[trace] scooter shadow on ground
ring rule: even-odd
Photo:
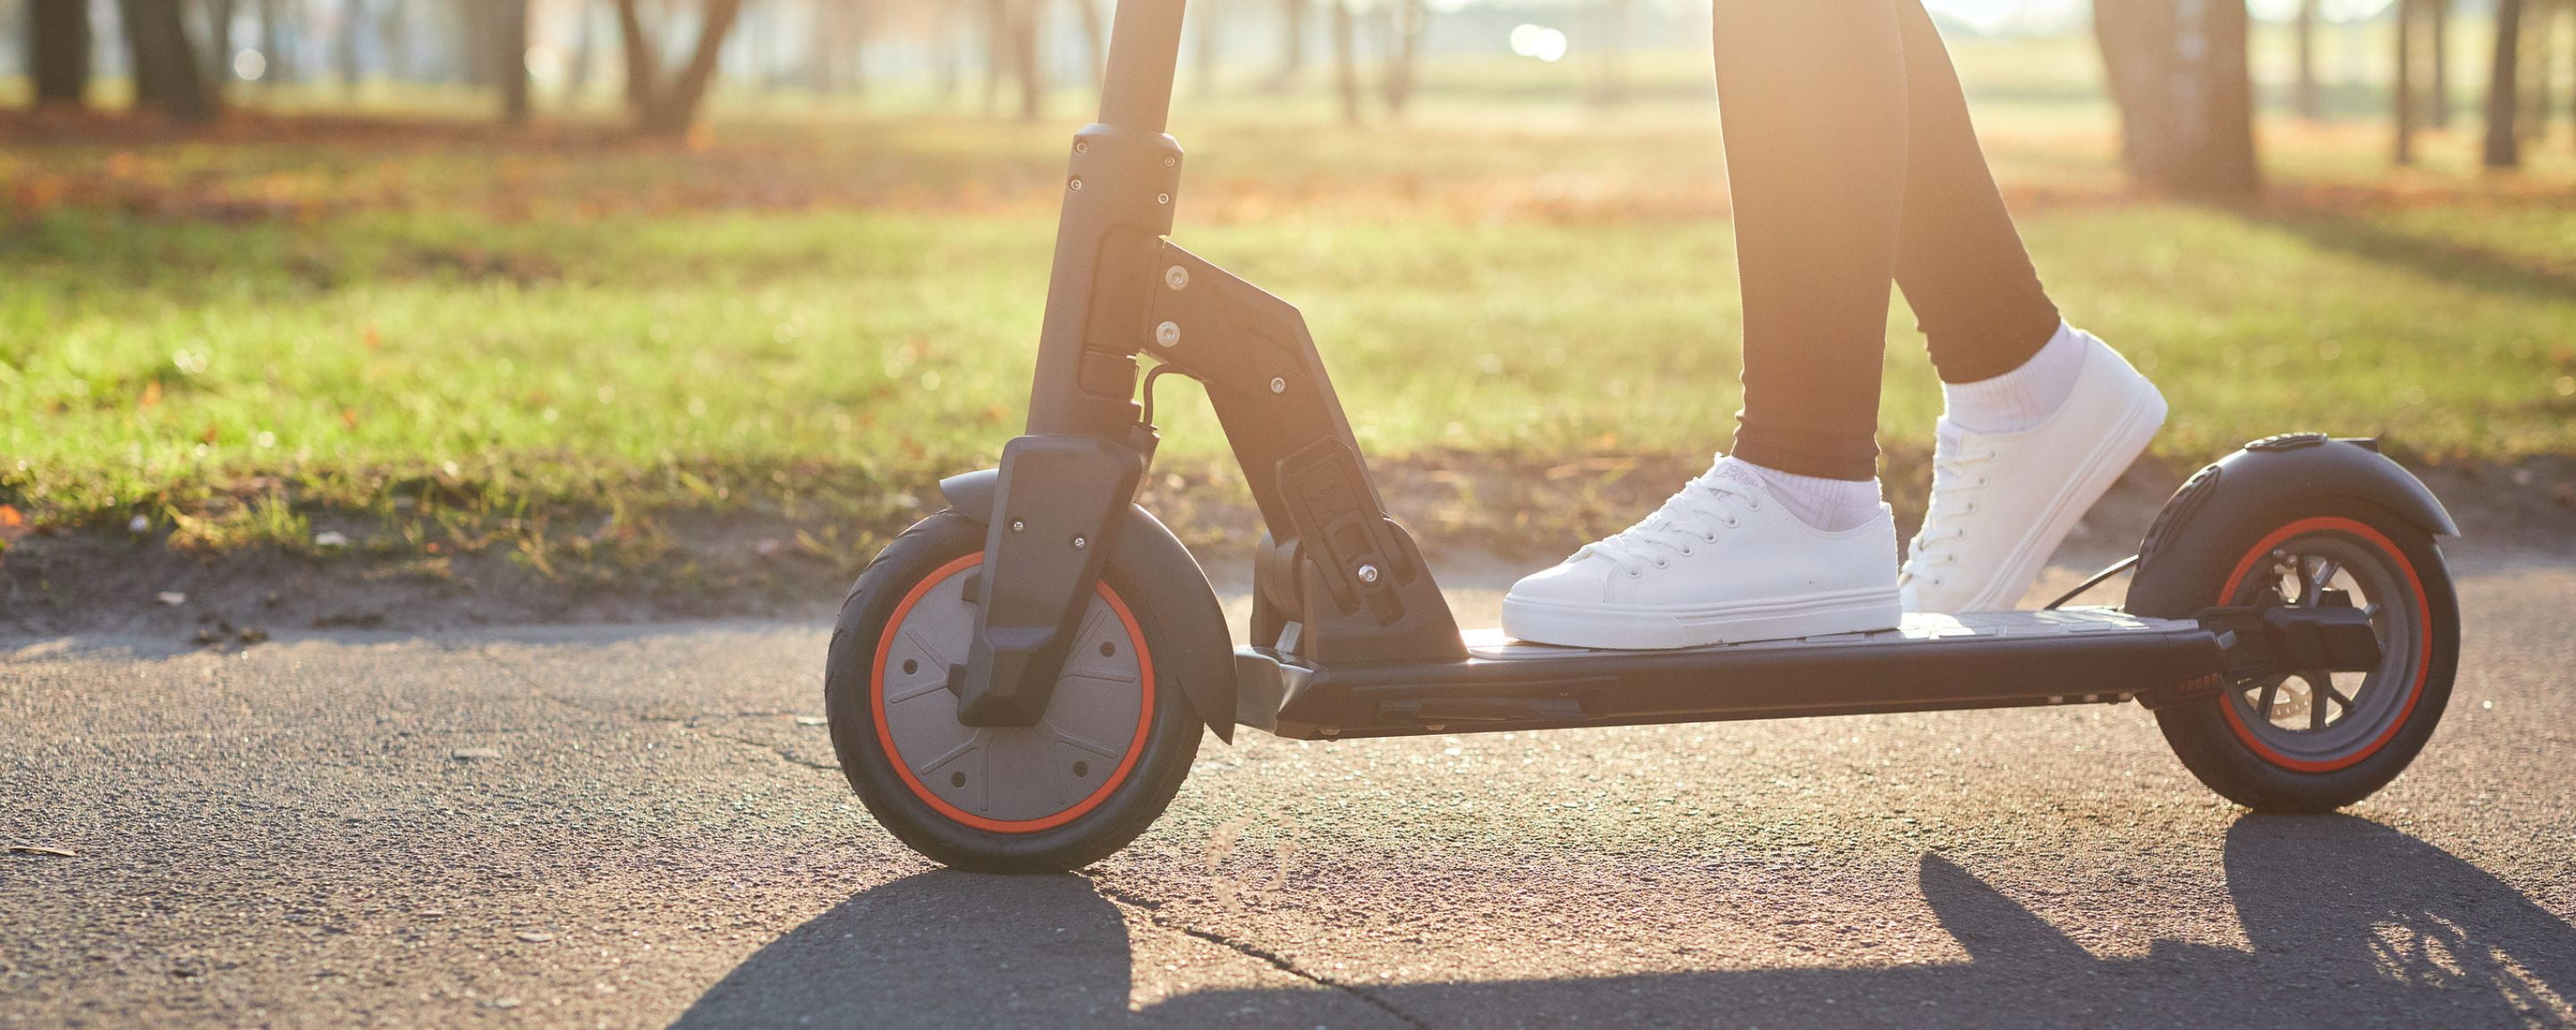
[[[1311,1024],[1317,1003],[1383,1021],[1402,1015],[1424,1025],[2018,1025],[2153,1026],[2564,1025],[2576,995],[2576,929],[2469,862],[2406,834],[2354,816],[2245,816],[2229,829],[2224,848],[2225,882],[2252,950],[2159,940],[2144,957],[2096,958],[2058,928],[1945,858],[1923,855],[1919,888],[1937,918],[1969,954],[1969,962],[1862,968],[1763,969],[1579,979],[1428,983],[1367,987],[1368,1001],[1334,991],[1218,991],[1189,994],[1129,1012],[1132,971],[1126,927],[1118,910],[1079,876],[998,877],[939,871],[869,889],[760,950],[701,997],[674,1025],[682,1027],[891,1026],[1175,1026]]]

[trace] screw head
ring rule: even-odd
[[[1177,157],[1165,156],[1162,160],[1163,166],[1167,168],[1175,167],[1177,164]]]
[[[1269,386],[1271,393],[1278,394],[1284,393],[1286,386],[1284,378],[1279,377],[1275,377],[1270,380]]]
[[[1174,321],[1164,321],[1155,328],[1155,339],[1158,344],[1165,347],[1176,346],[1181,338],[1180,328]]]
[[[1376,584],[1382,576],[1377,565],[1364,563],[1357,568],[1356,575],[1361,582],[1368,584]]]
[[[1082,550],[1087,548],[1087,538],[1077,535],[1071,539],[1071,546],[1077,550]]]
[[[1181,266],[1175,265],[1168,268],[1163,276],[1169,289],[1176,291],[1184,290],[1189,285],[1190,275],[1187,269]]]
[[[1157,198],[1157,203],[1163,205],[1167,205],[1171,202],[1171,197],[1169,193],[1158,193]]]
[[[1069,189],[1077,192],[1081,191],[1084,187],[1083,181],[1078,178],[1072,178],[1069,183]]]
[[[1089,146],[1088,140],[1078,140],[1073,143],[1073,149],[1076,154],[1087,153]]]
[[[1027,526],[1024,521],[1015,519],[1010,524],[1010,528],[1011,532],[1016,533],[1023,532]]]

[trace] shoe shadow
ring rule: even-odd
[[[2251,950],[2158,940],[2144,956],[2098,959],[2060,929],[1947,859],[1928,854],[1919,861],[1919,888],[1937,920],[1969,954],[1968,962],[1858,968],[1757,969],[1617,977],[1418,983],[1367,988],[1370,1002],[1422,1025],[1530,1026],[1677,1025],[2127,1026],[2576,1025],[2576,929],[2484,871],[2434,846],[2358,817],[2244,817],[2229,830],[2223,851],[2228,896]],[[1354,1001],[1339,992],[1209,991],[1128,1011],[1132,965],[1121,915],[1080,877],[1004,878],[942,872],[911,877],[860,894],[754,954],[681,1016],[677,1027],[900,1026],[1201,1026],[1243,1023],[1246,1012],[1293,1014],[1304,1004]]]

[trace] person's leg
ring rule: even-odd
[[[1741,283],[1744,401],[1733,456],[1763,467],[1804,476],[1859,481],[1875,479],[1875,436],[1890,284],[1896,272],[1908,150],[1906,61],[1897,0],[1716,0],[1713,6],[1715,67]]]
[[[1584,547],[1562,564],[1518,581],[1501,604],[1505,631],[1524,640],[1585,647],[1664,648],[1889,629],[1900,622],[1892,512],[1880,501],[1875,477],[1877,402],[1903,192],[1907,118],[1897,0],[1715,0],[1715,58],[1734,215],[1744,316],[1744,405],[1735,450],[1630,529]]]
[[[2155,388],[2100,340],[2066,325],[2039,282],[1975,138],[1962,91],[1937,31],[1918,0],[1896,0],[1905,56],[1909,125],[1905,196],[1894,274],[1916,316],[1943,384],[1945,411],[1937,427],[1931,504],[1899,578],[1907,610],[1944,613],[2012,608],[2065,536],[2151,440],[2166,411]]]
[[[1926,339],[1934,365],[1944,383],[1965,383],[1989,379],[2022,366],[2048,342],[2060,324],[2060,314],[2044,291],[1982,154],[1961,88],[1941,37],[1919,0],[1895,0],[1894,13],[1900,23],[1908,125],[1903,202],[1894,273]]]

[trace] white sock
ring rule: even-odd
[[[2057,331],[2040,350],[2019,367],[1992,378],[1966,383],[1943,383],[1946,419],[1964,429],[1979,433],[2014,433],[2034,428],[2056,413],[2073,391],[2082,370],[2087,348],[2095,344],[2093,337],[2062,322]]]
[[[1715,473],[1750,473],[1775,500],[1804,523],[1822,532],[1841,532],[1862,526],[1877,515],[1881,502],[1880,484],[1875,478],[1855,481],[1800,475],[1772,469],[1726,455],[1718,460]]]

